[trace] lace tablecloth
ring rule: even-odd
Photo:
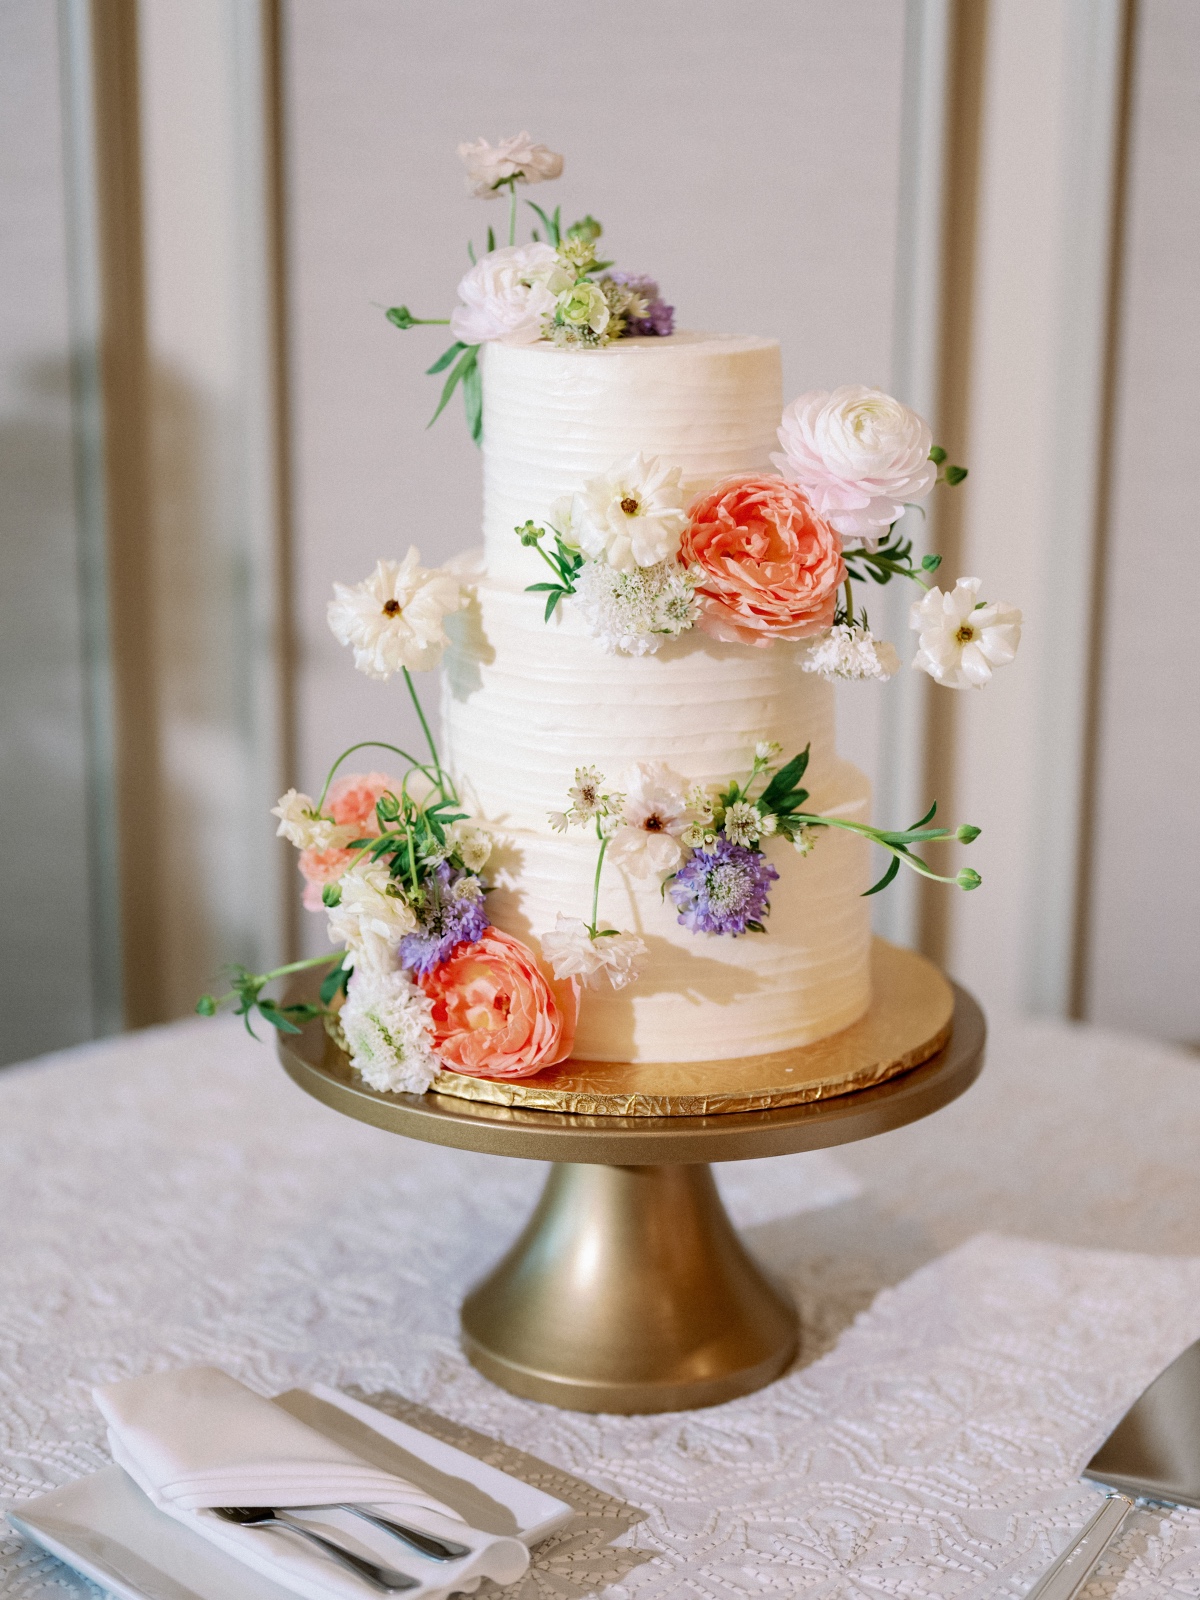
[[[521,1401],[491,1386],[466,1364],[456,1342],[456,1306],[464,1287],[495,1259],[529,1209],[541,1175],[534,1165],[422,1146],[346,1120],[306,1099],[232,1022],[195,1023],[144,1033],[0,1074],[0,1503],[28,1497],[106,1463],[102,1429],[89,1400],[90,1385],[172,1364],[213,1361],[266,1393],[318,1380],[345,1388],[553,1489],[577,1507],[575,1523],[540,1547],[516,1598],[733,1600],[742,1596],[1019,1596],[1095,1501],[1074,1475],[1098,1441],[1151,1376],[1200,1331],[1200,1077],[1200,1064],[1181,1052],[1059,1026],[1000,1028],[983,1079],[963,1100],[922,1124],[832,1154],[729,1167],[721,1176],[751,1245],[794,1288],[804,1319],[804,1350],[794,1371],[761,1393],[708,1411],[653,1418],[588,1417]],[[1128,1598],[1200,1594],[1200,1512],[1139,1512],[1093,1591]],[[92,1594],[91,1587],[11,1534],[0,1533],[0,1596]]]

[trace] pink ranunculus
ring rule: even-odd
[[[750,476],[726,480],[692,506],[678,560],[701,571],[696,593],[702,611],[697,625],[719,640],[767,646],[775,639],[796,640],[830,628],[834,619],[838,590],[846,575],[839,536],[829,523],[818,516],[802,490],[779,477]]]
[[[528,1077],[567,1058],[573,1046],[578,1008],[578,982],[548,977],[530,948],[493,926],[477,942],[460,947],[447,961],[416,981],[433,1002],[434,1047],[449,1070],[492,1080]]]
[[[400,781],[386,774],[375,772],[367,774],[350,774],[336,780],[330,787],[324,803],[323,814],[331,816],[340,828],[354,830],[345,837],[348,844],[354,838],[376,836],[380,831],[375,812],[376,802],[386,790],[399,794]],[[336,845],[325,850],[307,849],[301,852],[298,865],[306,881],[303,903],[307,910],[320,911],[324,909],[321,892],[323,886],[339,879],[360,853]]]

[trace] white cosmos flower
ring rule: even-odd
[[[802,662],[802,670],[829,679],[888,679],[900,669],[900,658],[891,642],[877,639],[867,630],[857,625],[837,624],[810,646]]]
[[[937,467],[928,459],[933,437],[926,422],[902,403],[879,390],[853,384],[830,392],[816,391],[800,397],[785,409],[778,435],[783,451],[770,457],[788,479],[801,486],[819,513],[848,541],[860,541],[871,547],[902,514],[906,503],[917,503],[928,494],[936,479]]]
[[[371,577],[356,586],[334,583],[334,599],[327,607],[328,624],[339,642],[354,649],[354,666],[368,675],[383,681],[400,669],[425,670],[438,666],[447,637],[442,623],[445,616],[461,607],[464,599],[459,579],[442,569],[422,568],[417,549],[411,546],[403,562],[379,561]]]
[[[526,131],[500,140],[494,147],[484,139],[458,144],[458,154],[466,166],[468,190],[471,195],[482,198],[495,198],[498,194],[497,186],[511,179],[531,184],[558,178],[563,170],[563,157],[542,144],[534,142]]]
[[[636,763],[626,774],[622,786],[625,792],[619,822],[609,844],[609,859],[638,878],[662,876],[675,871],[683,859],[682,836],[694,819],[687,802],[684,779],[661,761]]]
[[[632,933],[604,931],[593,940],[584,921],[560,913],[554,930],[543,935],[541,941],[543,953],[558,980],[578,978],[586,988],[600,988],[605,979],[616,991],[635,981],[639,974],[638,963],[648,955],[648,949],[640,937]]]
[[[338,1015],[349,1049],[352,1065],[370,1087],[382,1091],[425,1093],[441,1068],[433,1047],[432,1001],[403,973],[356,969],[349,982],[346,1000]]]
[[[402,937],[417,926],[417,916],[383,865],[361,859],[338,880],[341,896],[340,903],[328,913],[328,933],[332,942],[345,944],[350,954],[349,965],[387,972],[395,966],[394,953]]]
[[[912,666],[928,673],[941,685],[958,689],[982,687],[989,682],[995,669],[1013,661],[1021,638],[1022,611],[1002,602],[979,605],[978,595],[982,580],[975,578],[959,579],[953,592],[944,594],[936,586],[911,607],[910,626],[919,632],[919,646]]]
[[[669,468],[657,458],[647,458],[639,454],[587,483],[575,506],[574,531],[580,549],[593,560],[606,560],[610,566],[626,572],[672,560],[677,554],[687,519],[680,467]]]
[[[558,289],[551,291],[546,281],[560,264],[553,248],[545,242],[534,242],[527,245],[502,247],[483,256],[463,277],[457,289],[461,304],[452,311],[450,325],[454,338],[469,346],[495,340],[516,345],[535,343],[543,337],[543,320],[554,312]]]
[[[291,788],[270,812],[281,820],[276,835],[285,838],[301,851],[310,848],[321,851],[346,845],[357,836],[357,828],[340,825],[331,819],[320,815],[315,802],[310,797]]]

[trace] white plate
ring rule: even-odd
[[[156,1508],[115,1465],[8,1511],[8,1519],[18,1531],[121,1600],[289,1600],[289,1592],[252,1571]],[[513,1535],[530,1546],[565,1524],[573,1514],[570,1505],[407,1424],[321,1385],[310,1390],[291,1390],[275,1399],[283,1408],[378,1466],[414,1481],[484,1532]]]

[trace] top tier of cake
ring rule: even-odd
[[[682,469],[686,489],[696,494],[730,474],[772,470],[769,463],[783,406],[779,344],[772,340],[682,332],[667,338],[631,338],[598,350],[562,352],[545,343],[527,346],[485,345],[482,355],[485,422],[483,443],[485,560],[491,582],[522,588],[531,581],[529,555],[513,534],[527,519],[544,520],[553,502],[633,455],[655,456]]]

